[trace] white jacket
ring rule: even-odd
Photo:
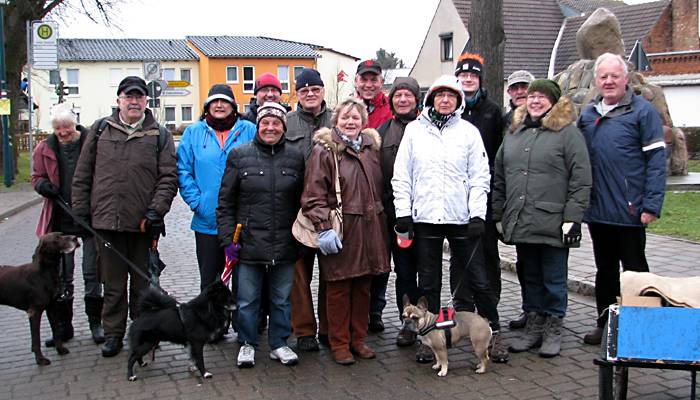
[[[447,224],[467,224],[470,218],[476,217],[485,219],[490,181],[488,158],[478,129],[460,117],[464,108],[464,100],[460,85],[454,77],[446,75],[438,79],[431,87],[426,95],[425,106],[419,118],[407,125],[396,157],[392,182],[394,193],[394,203],[397,217],[411,216],[414,223]],[[447,87],[461,94],[461,100],[451,119],[440,130],[432,123],[428,114],[432,104],[432,92],[441,87]]]

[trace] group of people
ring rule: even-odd
[[[401,316],[404,294],[415,304],[424,295],[431,313],[441,307],[443,241],[450,247],[449,289],[454,310],[477,312],[489,321],[493,334],[489,352],[494,362],[507,362],[510,354],[538,347],[541,357],[558,355],[567,303],[567,265],[569,248],[580,245],[582,221],[589,225],[597,268],[596,297],[599,314],[597,327],[583,340],[599,344],[606,310],[619,292],[619,263],[626,269],[649,270],[644,257],[645,226],[660,216],[665,180],[664,144],[660,118],[651,105],[628,88],[626,61],[607,52],[596,60],[595,77],[599,95],[577,116],[572,104],[556,83],[521,70],[508,76],[509,111],[504,114],[483,89],[484,58],[468,53],[460,57],[453,75],[440,76],[421,98],[420,86],[412,77],[397,78],[385,96],[381,66],[370,60],[359,63],[355,77],[356,92],[331,110],[324,100],[324,83],[318,71],[305,67],[294,81],[298,105],[292,113],[281,103],[282,85],[273,74],[263,74],[255,81],[255,99],[246,115],[241,115],[230,86],[218,83],[210,88],[199,121],[187,127],[176,150],[171,134],[160,127],[146,105],[147,87],[140,77],[126,77],[117,88],[117,109],[87,130],[79,126],[69,108],[59,107],[52,118],[55,134],[38,146],[34,154],[33,185],[46,200],[37,234],[49,231],[82,232],[56,201],[72,204],[72,211],[146,273],[147,248],[165,232],[164,219],[178,190],[191,211],[201,289],[218,279],[228,258],[238,259],[232,283],[238,307],[234,323],[239,344],[238,367],[252,367],[266,325],[271,358],[289,366],[298,363],[298,355],[288,345],[289,336],[297,337],[297,351],[318,351],[320,343],[330,348],[334,361],[345,366],[376,355],[365,342],[368,332],[382,332],[391,259],[394,265],[397,307]],[[83,261],[86,309],[95,343],[104,342],[102,356],[113,357],[122,349],[128,314],[135,318],[139,293],[148,283],[110,250],[86,240]],[[516,245],[523,314],[508,325],[525,331],[507,347],[501,337],[498,309],[501,287],[498,241]],[[311,221],[318,237],[318,248],[304,247],[293,237],[292,226],[300,213]],[[416,333],[402,329],[395,338],[398,346],[413,346],[417,341]],[[316,259],[319,267],[318,310],[314,312],[311,282]],[[430,363],[435,357],[428,346],[418,345],[416,361]],[[73,259],[67,257],[64,278],[72,300]],[[342,233],[333,229],[333,214],[342,208]],[[243,227],[237,244],[233,236],[238,224]]]

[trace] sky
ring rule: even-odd
[[[394,53],[410,67],[417,56],[439,0],[299,0],[293,1],[285,0],[123,0],[122,4],[115,11],[114,22],[119,28],[94,23],[71,8],[61,10],[63,16],[59,19],[59,38],[156,38],[183,39],[188,35],[264,36],[319,45],[363,59],[373,58],[380,47]],[[78,5],[80,0],[67,0],[69,4]]]

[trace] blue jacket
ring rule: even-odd
[[[246,120],[239,118],[228,136],[222,151],[214,131],[203,119],[187,127],[178,146],[177,155],[177,167],[180,195],[194,213],[191,225],[191,229],[197,232],[213,235],[217,235],[216,210],[221,182],[229,152],[234,148],[251,141],[255,137],[256,131],[255,125]]]
[[[592,171],[593,183],[589,208],[584,216],[584,222],[599,223],[623,226],[642,226],[640,218],[642,212],[647,212],[660,217],[665,192],[666,176],[666,167],[665,144],[660,116],[651,104],[639,96],[633,94],[629,86],[625,95],[618,105],[603,117],[600,110],[601,98],[600,96],[582,110],[578,123],[578,127],[584,135],[587,143]]]

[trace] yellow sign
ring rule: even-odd
[[[190,86],[190,82],[181,80],[173,80],[171,81],[167,81],[167,86],[173,88],[181,87],[185,87]]]
[[[0,100],[0,115],[10,115],[11,113],[11,103],[9,98],[3,98],[1,99]]]
[[[47,39],[51,37],[53,33],[53,29],[50,25],[46,24],[41,24],[37,29],[37,35],[42,39]]]

